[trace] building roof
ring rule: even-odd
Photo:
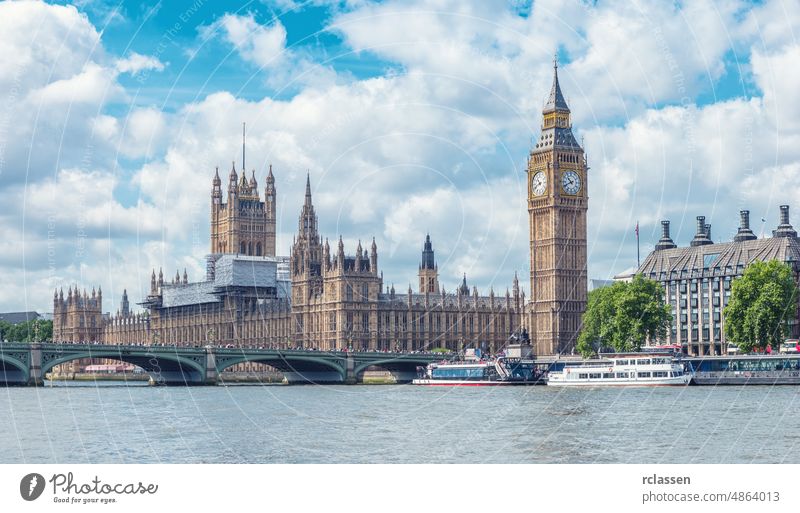
[[[728,242],[652,251],[639,268],[638,272],[650,277],[661,278],[680,278],[692,273],[731,275],[741,274],[742,270],[753,261],[766,261],[775,259],[782,262],[800,264],[800,237],[772,237],[738,242]]]
[[[4,321],[13,324],[18,324],[32,320],[43,318],[40,314],[34,311],[28,311],[26,312],[12,312],[0,313],[0,321]]]

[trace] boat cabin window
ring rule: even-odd
[[[580,373],[579,375],[579,379],[586,379],[588,378],[588,374],[584,373]]]
[[[589,379],[599,379],[601,378],[601,374],[599,373],[590,373],[589,375]]]
[[[651,375],[655,378],[663,378],[668,376],[668,373],[665,371],[654,371]]]
[[[647,378],[651,377],[651,373],[649,372],[638,372],[638,377],[641,378]]]
[[[652,358],[652,364],[655,365],[662,364],[666,364],[670,362],[665,358]]]
[[[485,368],[477,367],[468,368],[449,367],[432,369],[431,374],[433,378],[480,378],[485,376]]]
[[[628,378],[628,373],[626,372],[617,372],[614,377],[623,379]]]
[[[616,365],[627,365],[629,364],[628,360],[617,360],[616,363]]]
[[[650,359],[641,359],[637,360],[638,365],[650,365],[651,363]]]
[[[614,377],[614,374],[612,373],[603,373],[603,379],[610,379]]]

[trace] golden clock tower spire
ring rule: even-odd
[[[587,185],[587,167],[583,150],[573,135],[569,109],[559,85],[557,60],[554,58],[554,74],[550,94],[542,113],[541,135],[531,150],[527,167],[530,238],[530,276],[531,292],[528,315],[530,336],[535,345],[536,354],[543,355],[569,352],[575,345],[581,324],[581,318],[586,306],[587,288],[587,232],[586,215],[588,206]]]

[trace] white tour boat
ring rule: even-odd
[[[599,359],[564,363],[564,368],[559,371],[551,371],[548,375],[547,386],[581,386],[585,387],[602,386],[673,386],[688,385],[692,378],[692,374],[684,369],[683,363],[675,360],[671,354],[633,353],[604,355]]]

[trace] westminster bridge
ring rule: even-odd
[[[389,372],[400,382],[409,381],[415,377],[417,368],[448,357],[441,354],[298,350],[250,348],[189,347],[183,346],[115,345],[48,343],[0,343],[0,385],[40,385],[55,366],[81,359],[111,359],[135,365],[147,372],[155,384],[178,385],[216,385],[222,371],[237,364],[250,362],[269,365],[282,373],[289,383],[340,383],[353,384],[361,382],[365,369],[376,367]]]

